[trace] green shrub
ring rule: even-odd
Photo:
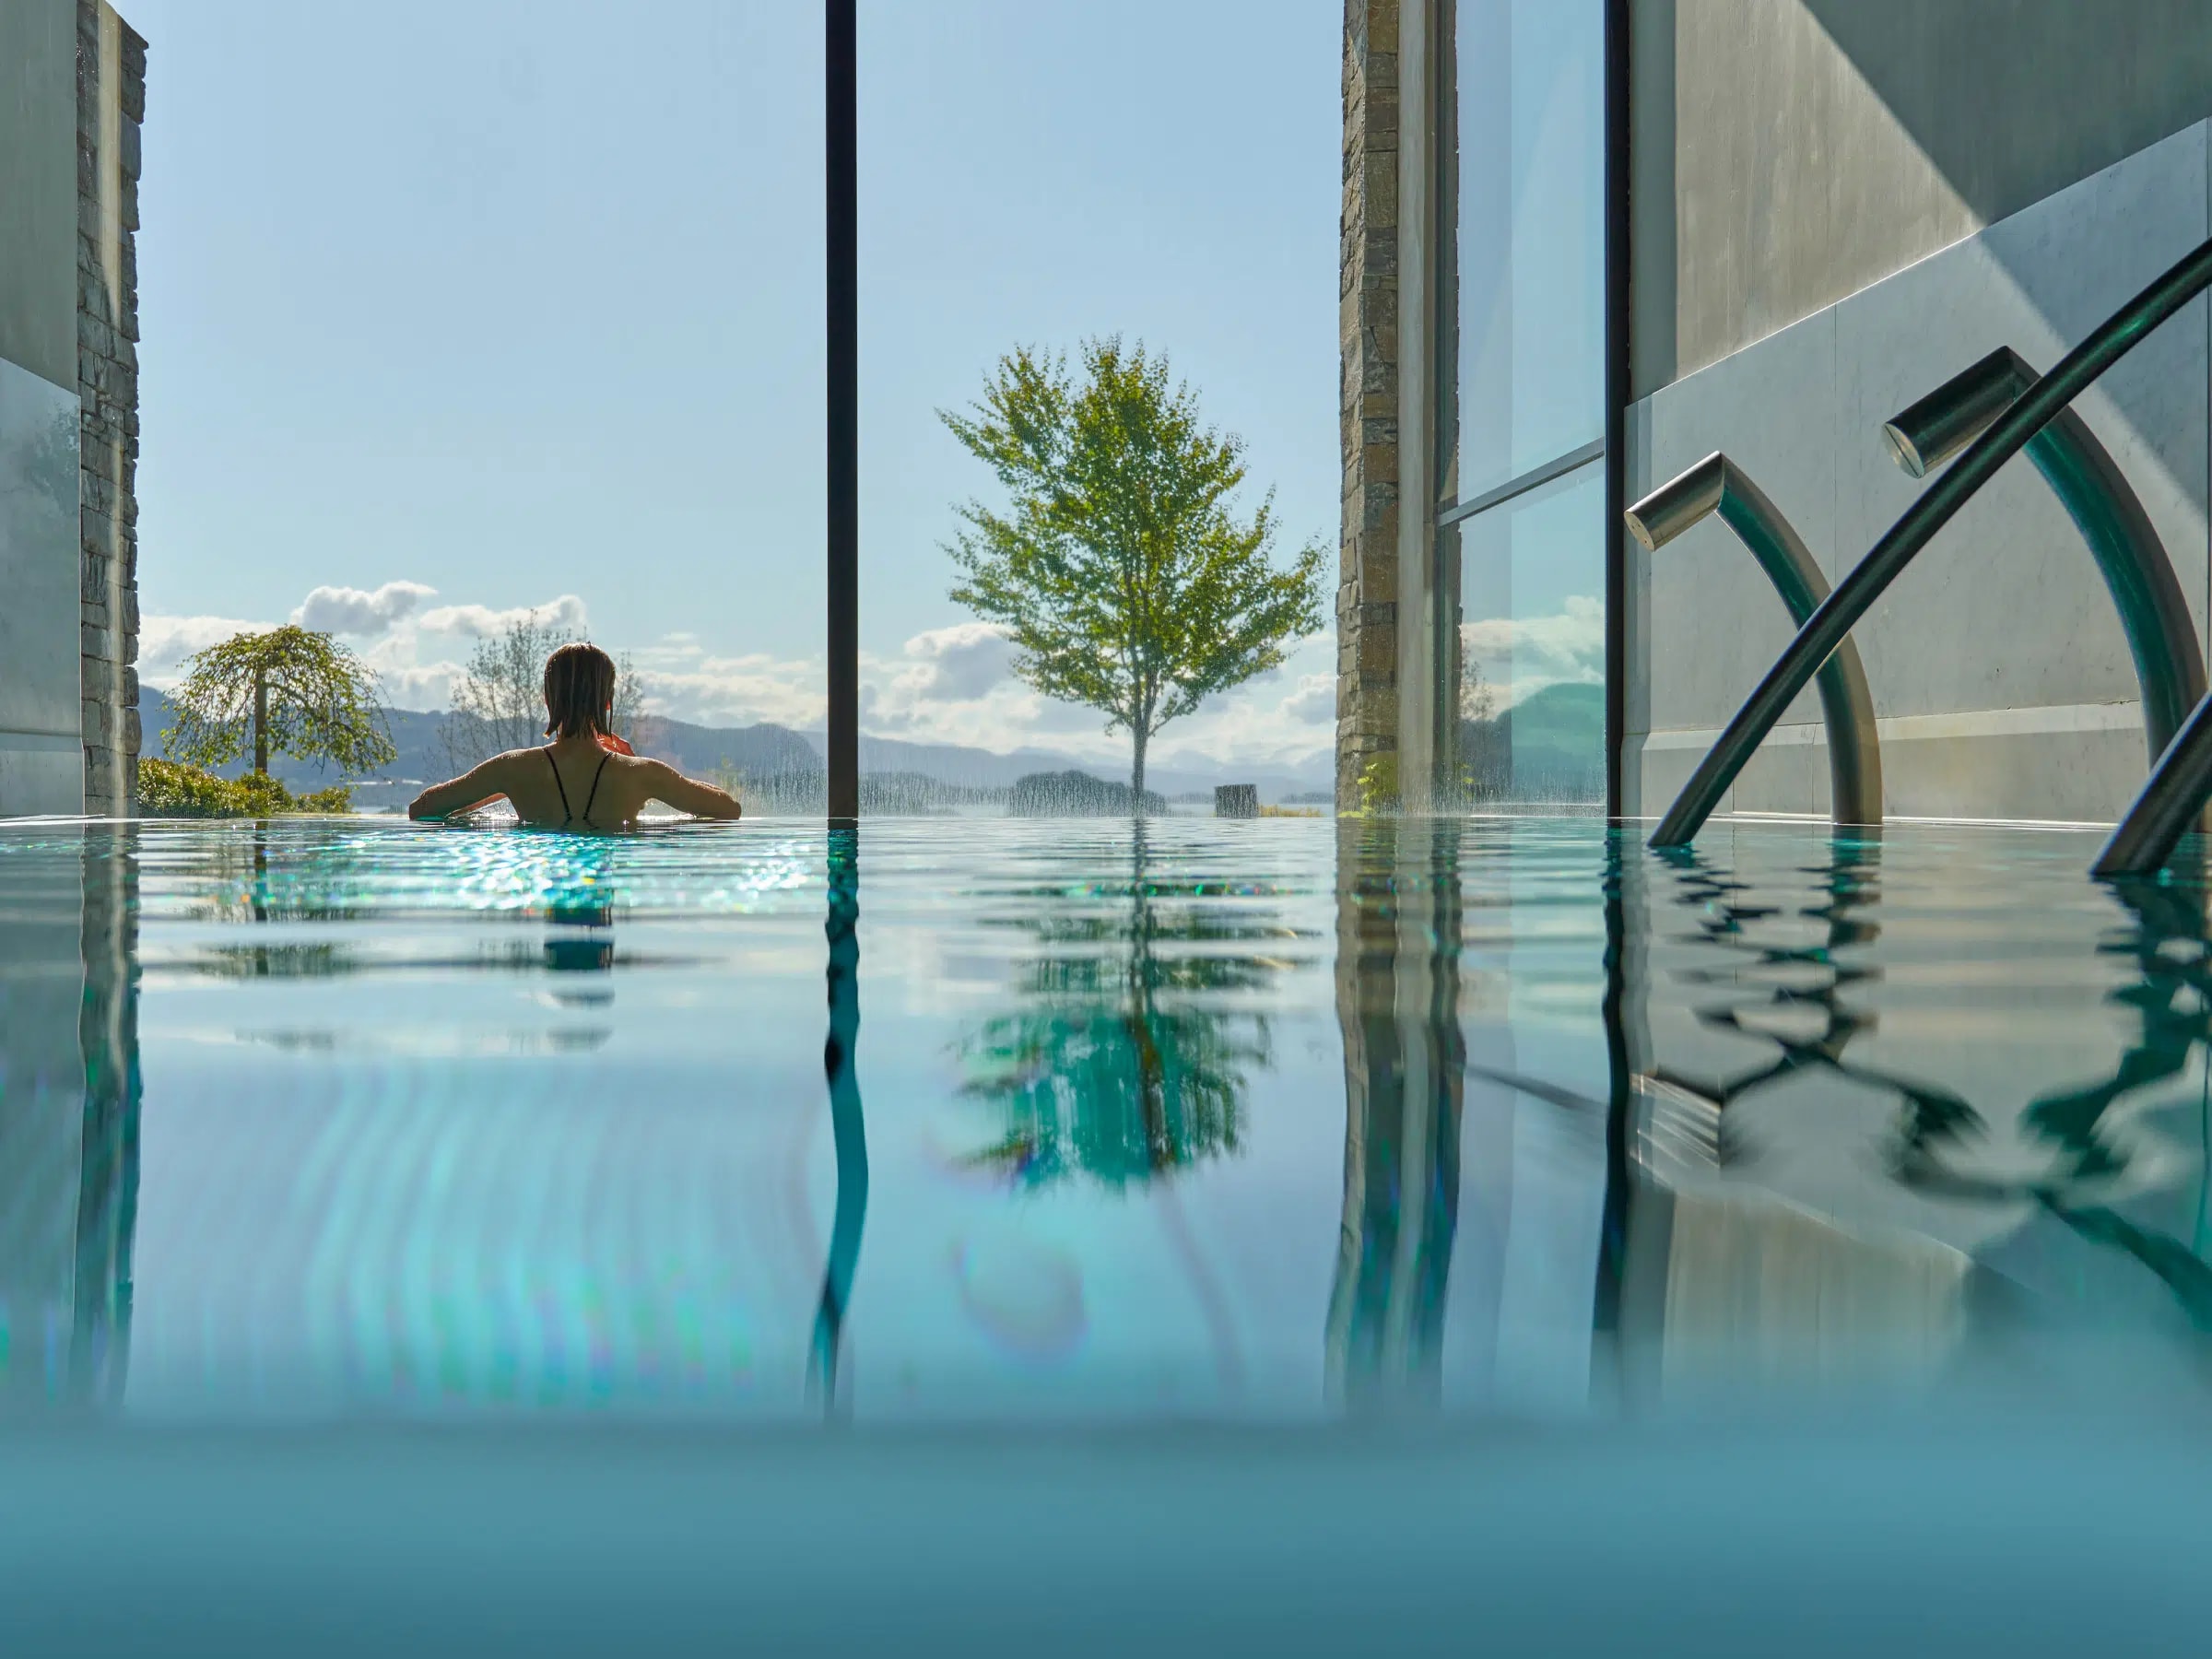
[[[300,813],[342,815],[352,811],[351,788],[341,783],[294,798],[293,810]]]
[[[201,768],[159,759],[145,759],[139,762],[136,798],[139,814],[151,818],[255,818],[303,813],[326,814],[349,812],[351,808],[350,789],[340,784],[296,798],[275,778],[251,772],[237,780],[227,780]]]
[[[202,769],[150,757],[139,761],[136,793],[137,808],[142,815],[151,817],[229,817],[233,786]]]
[[[1346,816],[1363,818],[1394,813],[1399,807],[1398,756],[1395,751],[1385,751],[1372,756],[1362,768],[1357,782],[1357,804]]]

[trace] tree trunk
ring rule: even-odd
[[[267,732],[267,690],[265,672],[257,670],[254,682],[253,732],[253,770],[257,774],[265,775],[268,770],[269,756]]]
[[[1134,729],[1134,747],[1132,782],[1132,817],[1140,818],[1145,816],[1143,801],[1145,787],[1147,736],[1143,725],[1139,724]]]
[[[1130,954],[1127,973],[1128,1012],[1124,1018],[1136,1063],[1138,1097],[1149,1173],[1158,1177],[1171,1171],[1179,1161],[1170,1114],[1163,1058],[1158,1042],[1153,998],[1153,967],[1150,942],[1151,921],[1147,888],[1146,831],[1140,821],[1133,833],[1132,860]],[[1141,789],[1142,743],[1139,739],[1138,764]]]

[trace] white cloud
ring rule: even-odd
[[[1483,619],[1462,624],[1462,643],[1488,683],[1498,690],[1500,708],[1509,707],[1547,686],[1563,683],[1602,683],[1604,675],[1605,627],[1603,602],[1594,596],[1567,596],[1560,612],[1531,618]]]
[[[826,666],[820,658],[782,659],[764,653],[712,657],[696,646],[670,647],[665,644],[630,653],[650,710],[674,718],[711,725],[744,725],[768,722],[803,730],[820,726],[826,714]]]
[[[1324,632],[1293,642],[1281,668],[1209,700],[1196,712],[1165,728],[1155,741],[1153,753],[1159,764],[1203,767],[1223,764],[1273,770],[1323,767],[1335,743],[1335,644],[1333,633]]]
[[[587,631],[588,620],[584,602],[575,594],[565,594],[543,604],[496,608],[476,604],[440,606],[422,614],[418,627],[426,631],[474,638],[494,637],[519,621],[550,625],[579,635]]]
[[[912,665],[907,681],[916,700],[966,701],[981,697],[1009,677],[1016,649],[1001,629],[988,623],[971,622],[924,632],[907,641],[903,654]]]
[[[1335,717],[1336,680],[1335,674],[1314,673],[1300,676],[1296,691],[1281,703],[1281,713],[1287,721],[1333,728]]]
[[[295,624],[315,630],[365,637],[377,637],[385,634],[413,613],[423,599],[433,596],[438,590],[419,582],[397,579],[371,591],[349,587],[320,586],[312,591],[289,618]]]
[[[418,710],[441,709],[450,705],[453,687],[464,672],[464,665],[445,654],[425,653],[421,636],[411,627],[403,627],[361,652],[363,662],[378,675],[382,697],[392,707]]]
[[[978,623],[916,634],[892,658],[863,654],[863,728],[878,735],[974,746],[1002,752],[1029,745],[1059,748],[1102,765],[1125,765],[1129,741],[1126,733],[1107,734],[1103,712],[1045,700],[1011,677],[1012,649],[996,629]],[[1335,713],[1334,640],[1325,634],[1293,642],[1281,667],[1207,700],[1197,712],[1171,724],[1155,738],[1153,753],[1164,764],[1212,765],[1224,762],[1270,768],[1308,764],[1333,747]]]
[[[209,616],[172,617],[147,615],[141,619],[138,667],[142,679],[165,688],[182,677],[182,661],[194,653],[226,641],[241,632],[257,631],[270,624]]]
[[[1053,747],[1110,769],[1126,765],[1128,735],[1106,733],[1102,712],[1048,700],[1012,677],[1012,645],[994,625],[968,622],[915,633],[893,653],[864,653],[861,664],[863,729],[875,735],[1006,751],[1026,747]],[[359,619],[354,637],[394,707],[446,708],[470,644],[518,619],[546,621],[582,632],[588,617],[583,600],[570,594],[543,604],[502,606],[468,602],[422,609],[427,584],[397,581],[371,591],[334,586],[315,589],[293,615],[326,623]],[[1335,639],[1326,633],[1292,643],[1281,668],[1216,698],[1156,737],[1152,753],[1159,764],[1251,766],[1254,771],[1309,766],[1328,754],[1335,736]],[[819,652],[716,652],[693,629],[670,632],[651,642],[602,641],[619,653],[627,646],[652,712],[706,725],[737,725],[766,722],[818,732],[826,712],[826,667]],[[142,670],[150,685],[172,685],[189,652],[268,623],[220,618],[148,616],[142,629]],[[1569,613],[1567,626],[1516,638],[1524,664],[1540,642],[1575,661],[1586,631],[1602,653],[1602,616]]]
[[[470,604],[420,610],[421,603],[438,591],[427,583],[403,579],[387,582],[373,590],[328,584],[315,587],[289,615],[291,623],[351,638],[360,645],[363,661],[379,675],[386,700],[400,708],[436,709],[448,706],[467,641],[495,634],[515,620],[546,621],[571,632],[583,632],[588,618],[582,599],[569,594],[539,605],[499,607]],[[260,631],[277,625],[267,619],[147,615],[141,625],[140,673],[147,684],[168,689],[182,678],[182,661],[194,652],[243,632]]]

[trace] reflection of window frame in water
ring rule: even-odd
[[[0,1369],[0,1403],[12,1409],[115,1412],[122,1403],[130,1353],[132,1268],[138,1176],[140,1077],[137,1041],[137,880],[131,829],[86,825],[69,843],[18,853],[26,874],[67,868],[76,905],[53,917],[19,917],[6,972],[36,980],[0,996],[6,1048],[0,1055],[0,1137],[16,1142],[16,1153],[0,1165],[0,1233],[8,1245],[0,1267],[0,1338],[11,1357]],[[76,1189],[66,1196],[18,1184],[58,1176]],[[26,1236],[22,1228],[53,1234],[58,1222],[66,1236]],[[44,1143],[32,1157],[20,1137]]]

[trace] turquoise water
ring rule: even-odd
[[[2198,1388],[2212,1304],[2206,1053],[2211,978],[2202,889],[2171,883],[2128,894],[2087,880],[2088,834],[1906,827],[1854,845],[1799,827],[1716,826],[1688,858],[1659,857],[1589,821],[869,821],[853,840],[775,821],[596,838],[359,821],[0,830],[0,1408],[158,1422],[556,1419],[1307,1422],[1374,1413],[1583,1420],[1760,1399],[1937,1394],[1964,1379],[2025,1388],[2123,1355],[2126,1375]]]

